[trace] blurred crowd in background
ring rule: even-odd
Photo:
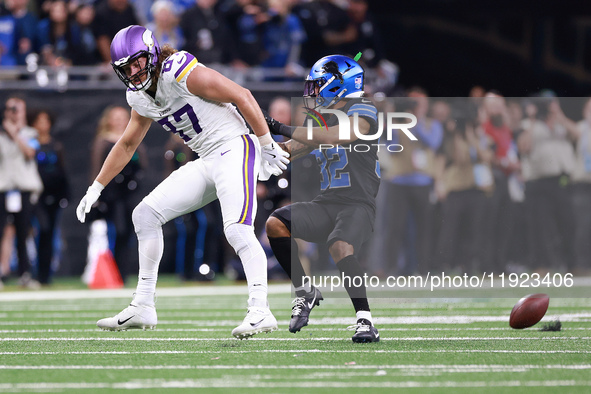
[[[33,64],[53,66],[107,64],[111,61],[109,48],[112,37],[121,29],[129,25],[140,24],[152,30],[160,44],[168,43],[177,49],[187,50],[206,65],[225,64],[240,68],[259,66],[284,69],[287,75],[300,74],[303,67],[310,67],[318,58],[331,53],[356,53],[363,50],[365,62],[372,68],[384,59],[383,47],[365,0],[183,0],[6,0],[0,6],[0,66],[28,65]]]
[[[441,270],[472,273],[485,271],[504,272],[556,271],[589,274],[591,250],[591,103],[586,99],[558,99],[550,92],[539,92],[528,98],[504,98],[501,93],[476,86],[459,99],[428,98],[428,86],[407,88],[396,85],[396,59],[387,59],[382,48],[383,39],[374,23],[366,0],[104,0],[96,1],[30,0],[7,0],[0,4],[0,67],[28,66],[107,65],[110,61],[109,44],[116,31],[133,23],[149,26],[160,42],[191,52],[206,65],[220,64],[239,69],[260,66],[281,69],[280,78],[301,77],[320,56],[337,53],[352,55],[363,52],[362,62],[367,70],[376,70],[383,77],[366,85],[366,91],[381,111],[413,112],[419,121],[413,130],[420,142],[410,143],[397,134],[391,144],[402,144],[405,150],[398,153],[379,152],[382,176],[374,236],[359,254],[369,273],[377,275],[406,275]],[[21,286],[35,288],[50,282],[68,248],[61,235],[60,215],[82,196],[71,195],[72,185],[66,151],[53,134],[55,115],[50,109],[28,108],[25,97],[16,95],[6,100],[0,130],[0,279],[15,278]],[[147,183],[146,168],[159,158],[163,173],[149,172],[158,181],[197,156],[172,135],[164,147],[140,147],[131,162],[104,191],[99,205],[87,221],[107,221],[109,245],[123,278],[132,280],[137,271],[137,246],[130,213],[145,194],[139,192]],[[174,272],[186,280],[211,280],[221,273],[232,279],[243,279],[241,264],[224,239],[219,205],[215,202],[196,212],[178,218],[164,227],[166,246],[160,272]],[[315,197],[319,188],[318,172],[313,156],[294,162],[285,174],[257,184],[258,212],[254,227],[268,255],[270,278],[285,278],[268,245],[263,224],[273,210],[291,201]],[[91,151],[86,163],[75,163],[88,171],[87,183],[93,181],[104,158],[123,131],[130,115],[129,108],[115,105],[105,108],[89,136]],[[319,272],[333,269],[326,247],[308,244],[300,248],[304,263]],[[276,120],[291,124],[290,97],[277,96],[265,106]],[[382,96],[398,96],[394,101]]]
[[[589,142],[591,122],[591,100],[584,98],[556,98],[549,90],[529,98],[505,98],[497,92],[486,92],[480,87],[475,87],[468,98],[429,98],[422,88],[410,88],[407,98],[386,102],[384,110],[400,110],[414,113],[419,122],[412,130],[419,139],[418,143],[395,138],[405,149],[393,154],[383,150],[380,156],[382,181],[378,197],[378,212],[373,241],[368,246],[365,260],[371,272],[382,274],[423,274],[441,271],[464,273],[499,272],[569,272],[579,274],[590,274],[589,257],[591,253],[591,146]]]
[[[546,92],[540,96],[525,98],[504,98],[497,92],[487,92],[476,86],[470,98],[429,98],[425,90],[414,86],[402,98],[374,99],[381,112],[404,111],[413,113],[419,121],[411,130],[420,140],[412,143],[402,133],[387,144],[401,144],[405,149],[394,154],[383,148],[379,153],[382,181],[377,201],[377,219],[373,236],[360,253],[368,273],[380,276],[422,274],[443,270],[447,272],[571,272],[579,275],[588,274],[591,240],[591,98],[557,98]],[[0,142],[2,179],[14,181],[0,183],[2,223],[9,224],[4,228],[0,266],[4,278],[12,272],[21,285],[32,287],[49,283],[52,272],[58,271],[60,256],[68,251],[61,243],[58,223],[61,209],[68,206],[69,184],[62,145],[51,137],[52,115],[44,110],[33,111],[25,118],[26,102],[14,96],[6,102]],[[224,240],[219,205],[215,202],[198,211],[180,217],[164,226],[166,248],[161,268],[163,272],[175,272],[186,280],[211,280],[221,272],[233,279],[243,279],[241,264]],[[133,278],[137,269],[136,241],[131,220],[131,211],[144,195],[138,191],[145,180],[148,163],[146,148],[141,145],[132,160],[104,191],[98,209],[92,211],[88,221],[105,220],[108,225],[109,244],[123,278]],[[272,254],[264,230],[264,222],[274,210],[294,200],[311,200],[319,191],[319,178],[314,157],[310,156],[293,163],[285,173],[257,185],[258,208],[255,229],[268,255],[269,271],[272,278],[285,278]],[[90,182],[111,148],[123,132],[130,116],[129,109],[119,106],[109,106],[98,121],[88,165]],[[166,145],[159,148],[164,171],[149,175],[161,179],[197,156],[172,134]],[[302,258],[315,273],[333,269],[326,249],[323,245],[302,244]],[[272,100],[268,109],[271,115],[287,124],[291,123],[291,107],[289,98],[279,96]],[[20,132],[10,122],[21,124]]]

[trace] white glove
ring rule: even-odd
[[[93,204],[96,203],[104,187],[102,184],[95,180],[94,182],[88,189],[85,195],[80,202],[76,210],[77,217],[80,222],[84,224],[86,214],[90,212]]]
[[[289,162],[289,153],[280,148],[276,142],[271,142],[267,144],[262,146],[261,151],[263,161],[268,162],[272,167],[282,170],[278,174],[272,173],[275,175],[279,175],[282,171],[287,169],[287,165]]]
[[[264,160],[261,160],[258,177],[258,180],[262,181],[266,181],[273,175],[277,176],[281,174],[282,170],[277,167],[273,167],[271,164]]]

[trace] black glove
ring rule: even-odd
[[[271,117],[267,111],[262,110],[264,117],[269,129],[272,134],[277,134],[285,136],[291,138],[294,131],[296,127],[288,126],[282,123]]]

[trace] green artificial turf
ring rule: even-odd
[[[295,335],[287,331],[292,297],[285,285],[277,287],[270,296],[271,307],[279,322],[279,331],[240,341],[231,337],[230,331],[244,319],[246,308],[246,286],[199,286],[206,295],[185,294],[190,285],[179,287],[158,298],[157,306],[159,323],[154,331],[101,332],[95,325],[96,320],[118,313],[130,301],[130,296],[105,297],[105,293],[80,290],[45,291],[33,301],[33,292],[0,292],[0,392],[49,392],[94,393],[138,391],[163,393],[178,392],[237,393],[296,393],[423,392],[446,393],[562,392],[591,393],[591,300],[583,298],[553,298],[544,323],[560,317],[564,330],[557,332],[540,332],[540,324],[526,330],[515,330],[508,327],[508,316],[516,299],[408,299],[373,299],[372,312],[382,340],[371,344],[354,344],[347,326],[356,322],[350,301],[343,299],[327,299],[312,312],[310,325]]]

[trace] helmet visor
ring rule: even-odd
[[[306,80],[305,83],[304,92],[303,96],[306,97],[316,97],[319,95],[320,89],[324,83],[326,81],[325,80],[321,78],[322,79],[310,80]]]

